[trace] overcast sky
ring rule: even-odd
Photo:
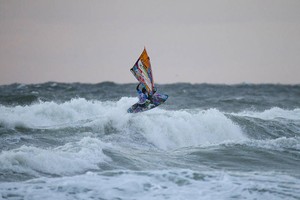
[[[133,83],[137,81],[129,71],[141,53],[145,45],[151,60],[154,78],[157,83],[189,82],[194,83],[224,83],[228,84],[243,83],[274,83],[293,84],[300,83],[300,0],[163,0],[109,0],[105,1],[59,0],[0,0],[0,84],[21,83],[40,83],[50,81],[96,83],[106,81],[111,81],[119,83]]]

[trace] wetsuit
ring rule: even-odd
[[[146,104],[145,103],[147,102],[148,98],[147,94],[144,94],[139,88],[140,83],[139,85],[138,83],[138,86],[136,88],[138,94],[139,102],[138,100],[138,105],[141,107],[145,107]]]

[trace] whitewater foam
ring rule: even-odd
[[[299,180],[293,177],[284,174],[262,173],[237,173],[208,171],[202,172],[197,172],[190,170],[164,170],[160,171],[144,171],[140,172],[128,171],[114,171],[102,173],[98,173],[88,172],[84,174],[71,177],[53,178],[41,178],[19,183],[0,183],[0,191],[4,199],[14,196],[23,199],[94,199],[98,198],[103,199],[195,199],[226,199],[281,199],[288,196],[292,199],[299,199],[299,194],[297,195],[293,192],[299,190]]]
[[[40,173],[55,175],[72,175],[77,173],[81,173],[87,170],[99,169],[98,164],[102,162],[109,162],[110,158],[106,156],[103,152],[103,148],[109,146],[109,144],[104,143],[98,139],[89,137],[85,137],[77,142],[68,143],[62,146],[54,148],[41,148],[30,146],[23,146],[14,150],[2,151],[0,155],[0,171],[10,171],[18,173],[24,173],[36,176]]]
[[[82,120],[84,120],[99,116],[105,116],[109,113],[115,113],[124,115],[125,111],[124,104],[122,104],[123,100],[116,102],[109,101],[105,102],[97,101],[89,101],[85,99],[81,98],[77,98],[63,103],[49,102],[41,102],[30,105],[24,106],[9,107],[0,105],[0,123],[1,125],[9,128],[13,128],[21,126],[31,128],[59,127],[68,126],[72,123]]]
[[[140,115],[137,119],[136,117],[135,125],[148,140],[160,148],[165,150],[191,146],[208,145],[213,145],[227,141],[239,141],[247,139],[239,126],[235,124],[221,112],[215,109],[210,109],[208,110],[187,112],[189,111],[161,111]]]
[[[114,133],[127,134],[129,138],[133,134],[139,134],[146,138],[150,143],[161,149],[167,150],[190,146],[194,146],[216,144],[226,141],[237,141],[247,139],[240,127],[222,113],[216,109],[202,110],[187,110],[169,111],[159,108],[154,109],[146,112],[135,114],[130,114],[126,112],[127,108],[135,102],[137,98],[128,98],[124,97],[117,101],[108,101],[104,102],[98,101],[90,101],[80,98],[62,103],[48,102],[42,102],[27,106],[23,106],[9,107],[1,106],[0,110],[3,114],[0,118],[0,122],[7,127],[16,127],[21,125],[26,127],[35,128],[55,128],[53,129],[68,127],[87,127],[92,128],[95,132],[107,134]]]

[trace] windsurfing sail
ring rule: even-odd
[[[149,94],[153,94],[154,87],[154,83],[151,66],[150,59],[145,48],[144,49],[142,53],[134,65],[130,70],[139,82],[143,84],[148,92]]]

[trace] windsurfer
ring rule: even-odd
[[[135,113],[142,112],[144,111],[149,110],[158,106],[166,101],[168,97],[168,95],[160,94],[156,94],[156,88],[154,87],[154,83],[153,79],[151,66],[149,57],[147,53],[145,48],[142,53],[134,65],[130,70],[135,77],[140,83],[140,84],[138,84],[136,88],[138,95],[139,101],[130,107],[127,111],[129,113]],[[142,90],[138,89],[141,83],[143,87]]]
[[[147,100],[148,101],[149,101],[148,98],[148,96],[147,91],[145,87],[143,87],[141,91],[139,88],[139,87],[141,83],[139,83],[136,88],[138,95],[139,100],[137,104],[140,107],[146,107]]]

